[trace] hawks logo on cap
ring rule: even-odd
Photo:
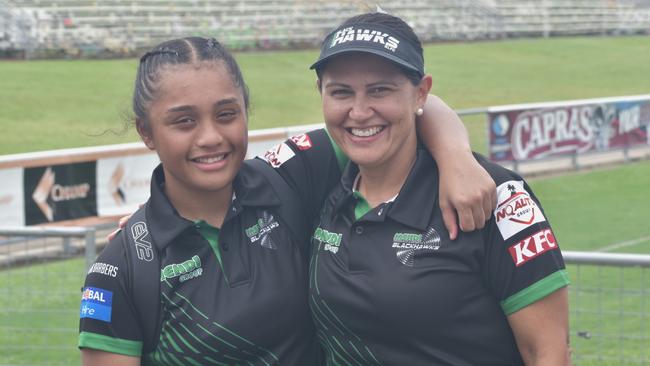
[[[386,49],[395,52],[399,45],[400,41],[396,38],[382,31],[362,28],[347,27],[336,32],[331,42],[330,47],[331,48],[350,41],[359,41],[383,44]]]

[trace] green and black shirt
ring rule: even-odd
[[[480,163],[492,176],[498,187],[498,205],[493,216],[483,229],[467,233],[461,232],[456,240],[450,241],[438,203],[438,170],[429,154],[419,149],[416,162],[398,196],[392,201],[370,209],[361,195],[352,188],[359,169],[352,163],[345,170],[340,184],[326,202],[312,240],[312,257],[310,265],[310,305],[319,340],[325,349],[328,365],[523,365],[507,316],[567,285],[568,280],[560,250],[539,203],[527,184],[515,173],[479,158]]]
[[[317,365],[321,356],[308,306],[308,237],[296,238],[278,212],[278,206],[300,201],[296,208],[312,219],[316,216],[329,189],[338,182],[340,175],[339,161],[324,129],[294,137],[268,151],[263,158],[269,163],[262,168],[275,170],[300,199],[288,200],[283,198],[256,169],[260,168],[245,162],[233,183],[235,195],[221,229],[213,227],[204,222],[191,222],[179,216],[163,192],[164,175],[160,166],[153,174],[147,216],[149,230],[161,259],[161,299],[163,315],[160,340],[152,353],[142,354],[143,342],[142,331],[130,291],[128,265],[122,235],[118,235],[101,254],[87,275],[81,303],[79,347],[141,357],[144,364],[161,365]],[[315,221],[306,220],[310,228]]]

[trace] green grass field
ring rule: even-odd
[[[456,109],[504,104],[650,93],[650,37],[626,37],[621,38],[568,38],[430,45],[426,47],[427,70],[434,76],[434,91]],[[125,122],[136,64],[134,60],[62,61],[0,62],[0,154],[136,141],[133,130],[124,134],[101,133],[109,129],[121,130]],[[563,250],[606,250],[619,252],[650,253],[650,193],[650,160],[621,166],[554,177],[532,179],[530,183],[543,205]],[[62,365],[79,364],[79,354],[75,347],[80,285],[83,278],[83,261],[76,259],[0,271],[0,309],[12,309],[0,312],[0,365],[55,364]],[[586,357],[597,354],[619,356],[621,347],[615,337],[622,332],[629,334],[649,329],[647,292],[648,272],[630,270],[625,272],[568,266],[572,281],[588,291],[579,297],[572,292],[572,331],[585,330],[595,334],[611,334],[613,338],[572,338],[577,353]],[[316,51],[246,53],[237,55],[252,92],[251,129],[321,122],[318,94],[314,85],[314,75],[306,67],[316,56]],[[475,150],[485,152],[485,128],[483,116],[465,119]],[[649,356],[646,340],[625,343],[623,350],[631,357]],[[575,365],[623,365],[625,362],[583,359]],[[619,319],[621,309],[643,313],[644,318]],[[40,327],[44,324],[53,331],[30,333],[24,327]],[[605,309],[605,318],[589,315]],[[25,347],[30,344],[37,344],[39,351]]]
[[[518,40],[497,42],[437,44],[425,46],[426,69],[434,78],[433,92],[441,96],[454,108],[482,107],[492,105],[650,93],[650,39],[646,37],[601,38],[600,37]],[[102,133],[108,130],[122,130],[130,107],[130,100],[137,63],[135,59],[97,61],[69,60],[23,62],[7,61],[0,63],[0,154],[4,154],[135,141],[136,137],[132,129],[125,134]],[[252,94],[250,129],[322,122],[318,93],[315,86],[315,74],[307,68],[318,54],[312,51],[248,53],[236,54]],[[473,142],[479,152],[485,150],[485,135],[482,117],[467,119]]]

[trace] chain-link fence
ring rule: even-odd
[[[571,347],[573,351],[574,365],[650,365],[650,287],[650,255],[576,252],[565,252],[564,256],[571,280],[570,295]]]
[[[14,229],[0,228],[0,365],[66,365],[79,364],[79,353],[76,349],[80,294],[87,265],[95,259],[95,230],[86,228],[69,228],[26,228]],[[85,253],[85,259],[80,254]]]

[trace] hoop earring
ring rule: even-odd
[[[422,108],[418,108],[415,114],[418,116],[422,116],[424,112]]]

